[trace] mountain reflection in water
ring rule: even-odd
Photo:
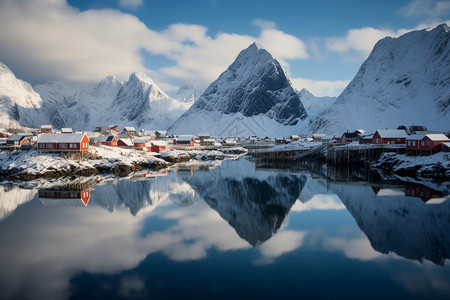
[[[85,208],[78,193],[87,190],[76,181],[58,186],[47,186],[41,189],[23,189],[12,185],[0,186],[0,265],[0,299],[71,298],[103,298],[193,297],[198,296],[219,298],[229,292],[241,292],[264,298],[277,296],[294,297],[300,288],[306,297],[331,298],[338,289],[341,296],[363,297],[369,292],[378,298],[448,298],[450,294],[448,255],[450,248],[450,202],[448,198],[448,182],[434,189],[417,186],[361,182],[342,182],[324,179],[327,172],[314,174],[303,170],[256,169],[253,162],[241,157],[239,161],[225,161],[217,167],[180,166],[179,171],[162,174],[145,174],[131,179],[100,183],[88,187],[89,199]],[[384,289],[370,287],[363,283],[373,276]],[[72,203],[69,197],[74,190],[73,197],[80,199],[73,207],[60,206],[56,203]]]

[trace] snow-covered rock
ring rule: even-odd
[[[0,62],[0,127],[15,127],[21,125],[31,127],[36,127],[43,123],[47,123],[49,121],[41,114],[42,100],[39,94],[34,91],[31,85],[17,78],[11,70],[7,66]]]
[[[169,132],[195,134],[202,131],[206,131],[215,136],[228,136],[230,128],[237,125],[242,127],[232,133],[237,136],[248,136],[253,135],[266,136],[268,131],[276,135],[297,134],[308,115],[285,72],[279,63],[270,53],[254,43],[239,54],[235,61],[210,85],[196,102],[169,128]]]
[[[368,132],[383,128],[395,128],[402,124],[423,124],[430,130],[450,130],[450,35],[449,28],[445,23],[431,30],[424,30],[409,32],[397,38],[387,37],[378,41],[368,58],[362,65],[355,77],[336,100],[334,104],[315,120],[309,127],[310,132],[325,132],[329,134],[340,134],[347,130],[362,128]]]

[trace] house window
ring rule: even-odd
[[[53,147],[54,146],[50,143],[47,143],[46,146],[47,149],[52,149]]]
[[[41,143],[39,144],[39,148],[45,148],[45,145]]]
[[[398,138],[397,141],[400,142],[401,140],[402,139]]]
[[[379,143],[379,139],[377,137],[375,140],[376,145],[377,144]]]
[[[63,149],[67,149],[67,144],[63,144],[65,143],[61,144],[60,143],[60,148]]]
[[[416,141],[412,141],[413,146],[417,145],[416,144]]]
[[[411,141],[409,141],[407,142],[408,146],[411,146]]]
[[[425,145],[423,140],[422,142],[421,140],[421,146],[424,146]]]

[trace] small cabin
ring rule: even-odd
[[[66,134],[72,134],[73,132],[72,128],[61,128],[61,133]]]
[[[120,129],[118,125],[109,125],[108,128],[109,131],[114,132],[118,132],[116,133],[120,132]]]
[[[117,144],[117,139],[113,136],[102,136],[98,138],[98,142],[103,145],[114,147],[117,147],[118,143]]]
[[[40,132],[43,133],[51,133],[53,132],[52,125],[41,125],[40,128]]]
[[[181,135],[174,139],[174,143],[175,145],[179,145],[194,146],[194,137],[191,135]]]
[[[372,139],[372,143],[375,144],[406,144],[406,139],[408,135],[405,130],[401,129],[403,130],[377,130],[374,135]]]
[[[210,134],[208,133],[199,133],[198,138],[200,140],[210,139]]]
[[[128,138],[121,138],[119,139],[118,139],[117,143],[118,147],[128,148],[132,148],[134,145],[132,140]]]
[[[156,138],[165,138],[167,135],[167,131],[159,130],[158,130],[154,132],[156,133],[155,134]]]
[[[415,134],[408,137],[406,146],[408,155],[420,155],[424,154],[426,155],[433,154],[439,151],[444,150],[442,144],[450,142],[450,139],[446,135],[442,134],[436,134],[430,133],[428,134]]]
[[[299,135],[291,135],[289,138],[291,142],[299,141],[300,139]]]
[[[215,139],[210,138],[206,138],[204,139],[200,139],[200,144],[204,146],[214,146],[215,142]]]
[[[402,125],[398,126],[397,130],[403,130],[409,135],[416,134],[420,132],[426,132],[428,131],[426,127],[427,126],[419,125]]]
[[[323,134],[313,134],[312,136],[312,140],[315,142],[320,142],[323,136],[324,137],[327,135]]]
[[[227,139],[229,138],[225,139],[222,143],[223,145],[228,146],[236,146],[236,142],[237,143],[235,139]]]
[[[345,132],[341,137],[339,140],[339,143],[344,144],[348,144],[354,142],[359,141],[359,138],[360,134],[356,132]]]
[[[282,138],[275,138],[275,145],[283,145],[288,143],[284,137]]]
[[[85,133],[79,134],[73,134],[51,133],[42,134],[40,138],[37,143],[37,147],[39,151],[46,152],[80,152],[85,151],[89,149],[89,139]]]
[[[151,146],[149,150],[152,152],[160,153],[162,151],[166,150],[167,143],[164,141],[152,141],[151,144]]]
[[[146,140],[144,139],[135,139],[133,142],[133,146],[136,148],[143,148],[148,146]]]
[[[441,151],[446,152],[450,152],[450,142],[445,142],[441,144]]]
[[[133,127],[124,127],[124,131],[123,129],[124,133],[125,133],[129,135],[137,135],[136,129]]]
[[[30,134],[19,133],[16,135],[14,135],[7,138],[6,141],[7,146],[16,146],[16,147],[20,146],[25,143],[31,143],[31,141],[32,135]]]

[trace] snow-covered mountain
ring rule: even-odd
[[[296,90],[297,94],[306,110],[307,114],[310,119],[314,119],[322,113],[332,105],[336,101],[337,97],[331,97],[327,96],[321,97],[316,96],[306,89],[304,88],[300,90]]]
[[[180,87],[175,96],[176,99],[187,103],[192,104],[199,99],[200,95],[201,96],[208,86],[207,84],[197,84],[193,85],[184,85]]]
[[[34,91],[31,85],[17,78],[11,70],[7,66],[0,62],[0,127],[16,127],[20,125],[24,126],[33,127],[39,126],[40,124],[49,122],[47,121],[46,116],[42,115],[41,111],[43,103],[39,94]]]
[[[261,244],[271,238],[283,225],[292,206],[298,198],[306,181],[306,177],[302,175],[282,174],[275,174],[271,172],[255,171],[253,163],[241,159],[239,166],[226,161],[216,168],[205,172],[197,172],[185,180],[205,201],[208,205],[219,213],[221,217],[229,223],[240,237],[253,246]]]
[[[307,117],[306,111],[285,72],[279,63],[270,53],[254,43],[241,52],[233,63],[213,82],[209,86],[197,101],[169,129],[169,132],[197,134],[199,132],[208,132],[216,136],[243,136],[256,135],[261,136],[288,135],[292,133],[298,133],[300,128],[304,127],[304,121]]]
[[[393,252],[405,258],[417,260],[421,262],[426,259],[440,265],[449,258],[450,240],[448,233],[450,229],[450,203],[448,199],[439,204],[425,204],[420,198],[408,197],[395,191],[375,194],[371,186],[331,184],[329,188],[337,194],[354,218],[360,228],[367,236],[372,246],[376,251],[387,254]]]
[[[112,76],[108,76],[97,84],[90,84],[75,82],[49,82],[42,85],[38,85],[34,88],[40,93],[44,101],[44,111],[50,116],[52,124],[56,127],[72,127],[80,129],[92,129],[98,126],[104,126],[116,124],[120,127],[131,126],[138,128],[160,128],[165,129],[177,119],[187,108],[189,104],[180,102],[170,98],[159,88],[153,80],[144,74],[138,73],[132,73],[127,81],[123,83]]]
[[[431,30],[424,30],[409,32],[397,38],[386,37],[378,42],[367,59],[360,68],[357,74],[331,107],[327,110],[311,124],[308,131],[339,134],[345,131],[360,128],[371,131],[382,128],[396,128],[401,124],[424,124],[431,130],[450,130],[450,35],[449,28],[445,23]]]

